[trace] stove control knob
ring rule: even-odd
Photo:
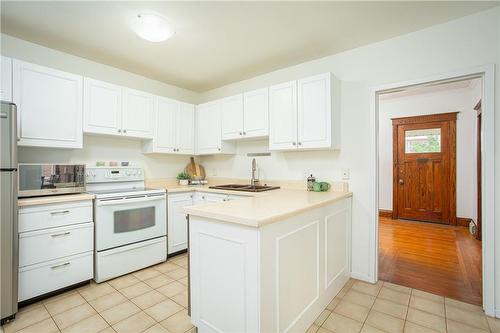
[[[138,174],[140,176],[142,173],[141,169],[140,171],[139,169],[137,172],[137,176]]]
[[[131,172],[130,171],[126,171],[126,175],[129,176],[131,175]]]

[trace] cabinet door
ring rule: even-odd
[[[1,56],[0,61],[1,70],[0,89],[0,100],[5,101],[12,102],[12,59],[7,57]]]
[[[331,82],[330,73],[323,74],[298,80],[298,136],[297,143],[299,148],[309,149],[328,148],[332,146],[331,133],[332,135],[331,100]]]
[[[270,150],[292,150],[297,148],[297,98],[296,89],[297,91],[296,81],[289,82],[273,86],[269,88],[269,145]]]
[[[84,81],[84,123],[83,128],[84,132],[89,133],[116,135],[121,135],[122,129],[122,87],[93,79],[85,78]]]
[[[82,125],[83,109],[83,78],[80,76],[13,59],[13,101],[17,104],[18,114],[18,131],[20,138],[19,145],[61,148],[82,148],[82,141],[83,129]]]
[[[206,203],[219,203],[225,201],[226,201],[227,195],[210,193],[202,193],[202,197]]]
[[[245,93],[244,96],[244,127],[243,134],[245,138],[258,137],[264,137],[269,135],[269,131],[268,127],[269,123],[269,111],[268,88],[265,88]]]
[[[243,135],[243,95],[239,94],[239,95],[229,97],[221,100],[221,122],[222,140],[240,139]]]
[[[174,253],[183,250],[187,248],[187,224],[186,215],[183,213],[182,208],[188,206],[193,205],[193,193],[182,193],[180,194],[172,194],[168,196],[168,231],[167,235],[168,249],[168,254]]]
[[[194,137],[195,139],[194,130],[195,123],[194,120],[194,105],[186,103],[181,102],[178,114],[177,121],[177,128],[179,129],[177,132],[177,152],[181,154],[194,154]]]
[[[203,104],[198,106],[197,115],[197,140],[198,154],[215,154],[221,152],[221,133],[220,110],[220,101]]]
[[[155,131],[153,140],[155,148],[153,152],[164,153],[176,153],[176,133],[178,128],[177,123],[177,115],[179,111],[179,102],[165,98],[158,97],[156,111],[155,126]]]
[[[123,89],[123,115],[122,113],[123,120],[123,135],[131,137],[150,139],[153,137],[153,128],[152,124],[154,104],[154,96],[145,92],[129,89]]]

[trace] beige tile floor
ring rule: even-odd
[[[182,333],[195,331],[187,314],[187,255],[179,255],[164,263],[99,284],[93,283],[64,293],[20,309],[15,321],[0,328],[0,333],[22,332],[45,333],[59,332],[68,333],[123,333]],[[500,333],[500,320],[486,317],[480,307],[460,302],[439,296],[385,282],[380,282],[374,285],[351,279],[315,321],[306,333],[349,333],[353,332],[372,333],[384,332],[389,333],[431,333],[435,332],[450,333],[489,332]]]
[[[114,332],[123,333],[129,332],[164,333],[182,333],[194,331],[187,313],[187,258],[184,254],[173,258],[164,263],[129,274],[100,284],[92,283],[39,302],[20,309],[14,321],[0,327],[0,333],[22,332],[45,333],[59,332],[68,333],[110,333]]]
[[[489,332],[500,333],[500,320],[485,316],[480,307],[417,290],[381,281],[376,284],[371,284],[351,279],[321,314],[306,333],[352,333],[350,332],[375,333],[383,332],[390,333],[433,333],[437,332],[446,333],[485,333]]]

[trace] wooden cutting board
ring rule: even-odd
[[[191,160],[189,164],[185,167],[184,171],[190,175],[191,179],[196,180],[204,180],[206,176],[204,168],[199,164],[194,161],[194,157],[191,157]]]

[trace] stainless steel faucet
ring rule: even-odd
[[[251,185],[254,186],[259,185],[259,178],[258,180],[255,176],[255,173],[257,169],[256,160],[254,157],[252,160],[252,172]]]

